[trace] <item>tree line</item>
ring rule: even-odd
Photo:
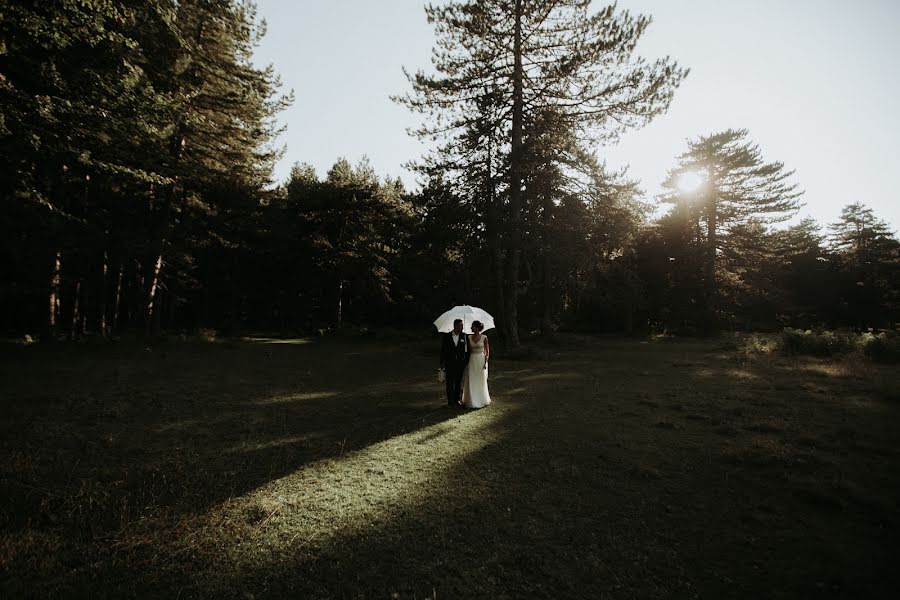
[[[49,340],[61,333],[136,329],[151,333],[186,321],[177,315],[189,311],[198,324],[221,314],[223,297],[239,294],[241,251],[248,242],[245,235],[267,198],[272,168],[277,158],[275,116],[291,99],[277,94],[279,82],[272,70],[253,67],[252,52],[262,33],[251,3],[216,0],[112,0],[101,2],[57,0],[50,2],[4,2],[0,23],[0,153],[2,160],[3,313],[6,328],[41,332]]]
[[[2,171],[0,322],[8,334],[40,333],[46,338],[135,331],[153,335],[165,330],[256,328],[293,334],[352,326],[427,327],[433,317],[457,302],[481,305],[496,316],[504,342],[515,347],[522,332],[575,331],[713,333],[722,328],[758,329],[784,326],[893,327],[900,318],[900,244],[888,226],[860,202],[850,203],[827,231],[810,219],[787,227],[804,200],[796,175],[779,162],[768,162],[745,129],[716,132],[693,139],[663,179],[665,214],[659,217],[627,171],[612,171],[596,157],[598,147],[664,113],[688,71],[669,58],[648,61],[634,50],[652,19],[610,6],[594,12],[587,0],[481,0],[425,8],[436,33],[433,73],[409,72],[410,90],[395,99],[423,117],[418,133],[435,148],[415,164],[422,189],[407,191],[400,181],[379,177],[365,159],[354,165],[340,158],[322,178],[308,165],[295,165],[287,181],[274,186],[271,169],[280,156],[276,116],[290,102],[272,69],[254,67],[250,58],[264,30],[251,3],[225,0],[58,2],[6,4],[0,20],[0,156]]]

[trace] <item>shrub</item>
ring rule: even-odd
[[[823,357],[828,357],[846,354],[858,349],[862,344],[860,336],[848,331],[821,331],[803,330],[786,328],[782,334],[781,343],[781,350],[787,354],[798,355],[809,355]]]
[[[775,351],[779,348],[779,340],[775,337],[771,335],[761,334],[752,334],[742,338],[736,343],[737,349],[742,351],[747,354],[769,354]]]
[[[900,336],[895,333],[883,333],[874,335],[869,333],[863,347],[864,354],[872,360],[876,362],[885,363],[900,363]]]

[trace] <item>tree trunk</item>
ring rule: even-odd
[[[553,283],[552,252],[549,241],[549,234],[553,216],[552,212],[553,202],[549,197],[545,197],[543,212],[543,237],[541,266],[542,270],[542,300],[543,308],[541,322],[541,332],[544,337],[551,337],[556,333],[555,320],[555,296]]]
[[[159,336],[161,332],[162,315],[165,305],[168,301],[168,292],[165,288],[158,286],[152,314],[151,325],[151,334],[155,337]]]
[[[99,280],[99,292],[97,300],[97,325],[98,331],[102,337],[107,337],[108,333],[107,329],[107,305],[108,283],[108,252],[104,249]]]
[[[498,316],[502,314],[504,307],[504,279],[500,212],[499,199],[495,193],[495,187],[492,175],[493,136],[489,127],[487,141],[486,189],[487,195],[487,244],[491,263],[490,267],[492,275],[493,309]]]
[[[522,153],[523,131],[523,85],[522,38],[523,0],[515,0],[513,96],[510,167],[510,209],[509,222],[510,226],[506,268],[506,277],[504,295],[505,307],[501,316],[504,336],[507,345],[512,348],[517,348],[520,344],[518,333],[518,282],[523,234],[522,225],[523,200],[522,195]]]
[[[235,331],[238,326],[239,302],[239,267],[237,251],[235,251],[233,255],[231,280],[229,317],[228,322],[228,329]]]
[[[111,331],[118,331],[120,312],[120,307],[123,300],[123,277],[124,265],[120,256],[118,264],[118,273],[116,283],[116,288],[113,307],[113,313],[111,321]]]
[[[126,330],[131,330],[141,326],[138,322],[144,295],[144,279],[140,265],[137,260],[131,259],[128,263],[126,274],[126,285],[123,306],[126,310],[124,312],[124,326]]]
[[[708,225],[706,266],[705,270],[706,286],[706,317],[703,329],[707,335],[713,335],[718,332],[717,307],[717,299],[718,295],[716,277],[717,217],[715,194],[711,193],[708,205]]]
[[[61,276],[61,251],[57,250],[53,256],[51,267],[49,293],[48,297],[49,303],[45,329],[45,341],[55,341],[58,331],[58,324],[60,303],[59,299]]]
[[[200,307],[195,325],[197,330],[203,329],[209,327],[210,311],[210,289],[213,278],[211,274],[209,251],[205,251],[200,259],[200,263],[202,267],[202,274],[200,298]]]
[[[634,316],[637,292],[636,287],[636,279],[633,271],[630,265],[626,264],[623,271],[623,329],[626,336],[633,336],[634,328]]]
[[[75,283],[72,304],[72,313],[71,324],[69,334],[69,339],[75,339],[79,333],[79,326],[81,307],[82,282],[79,278]]]
[[[550,253],[546,250],[542,260],[542,300],[543,308],[541,320],[541,332],[544,337],[552,337],[556,334],[555,303],[555,296],[553,284],[553,277]]]
[[[162,263],[162,256],[160,253],[149,265],[145,279],[145,289],[146,287],[143,315],[145,326],[145,333],[148,335],[152,334],[154,313],[156,309],[156,303],[157,291]]]
[[[338,279],[336,292],[337,292],[336,304],[335,325],[336,331],[342,327],[342,313],[343,309],[342,305],[343,299],[343,280],[339,277]]]
[[[150,198],[150,219],[154,217],[153,210],[154,202],[161,203],[156,213],[155,227],[151,229],[151,242],[149,247],[153,250],[149,257],[151,261],[147,268],[143,287],[144,293],[144,299],[142,315],[147,335],[159,333],[159,316],[158,312],[161,308],[156,301],[157,291],[162,263],[162,255],[166,241],[172,229],[172,225],[170,216],[173,206],[178,199],[177,175],[167,194],[156,194],[152,186]],[[175,166],[180,162],[187,139],[180,133],[170,138],[171,150]],[[202,23],[198,35],[198,40],[202,33]]]

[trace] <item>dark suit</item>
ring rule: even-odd
[[[441,367],[445,369],[445,376],[448,406],[456,406],[462,397],[462,378],[469,359],[469,351],[467,338],[465,333],[459,333],[459,343],[453,344],[453,333],[442,334],[442,343],[440,357]]]

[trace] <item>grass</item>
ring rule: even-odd
[[[278,340],[252,337],[240,342],[96,345],[6,346],[0,349],[0,427],[0,593],[3,597],[444,598],[889,598],[900,590],[894,555],[900,524],[900,386],[896,369],[871,363],[744,351],[717,343],[586,340],[546,348],[541,360],[492,359],[492,407],[471,413],[448,410],[434,377],[437,344],[378,338],[359,340]]]

